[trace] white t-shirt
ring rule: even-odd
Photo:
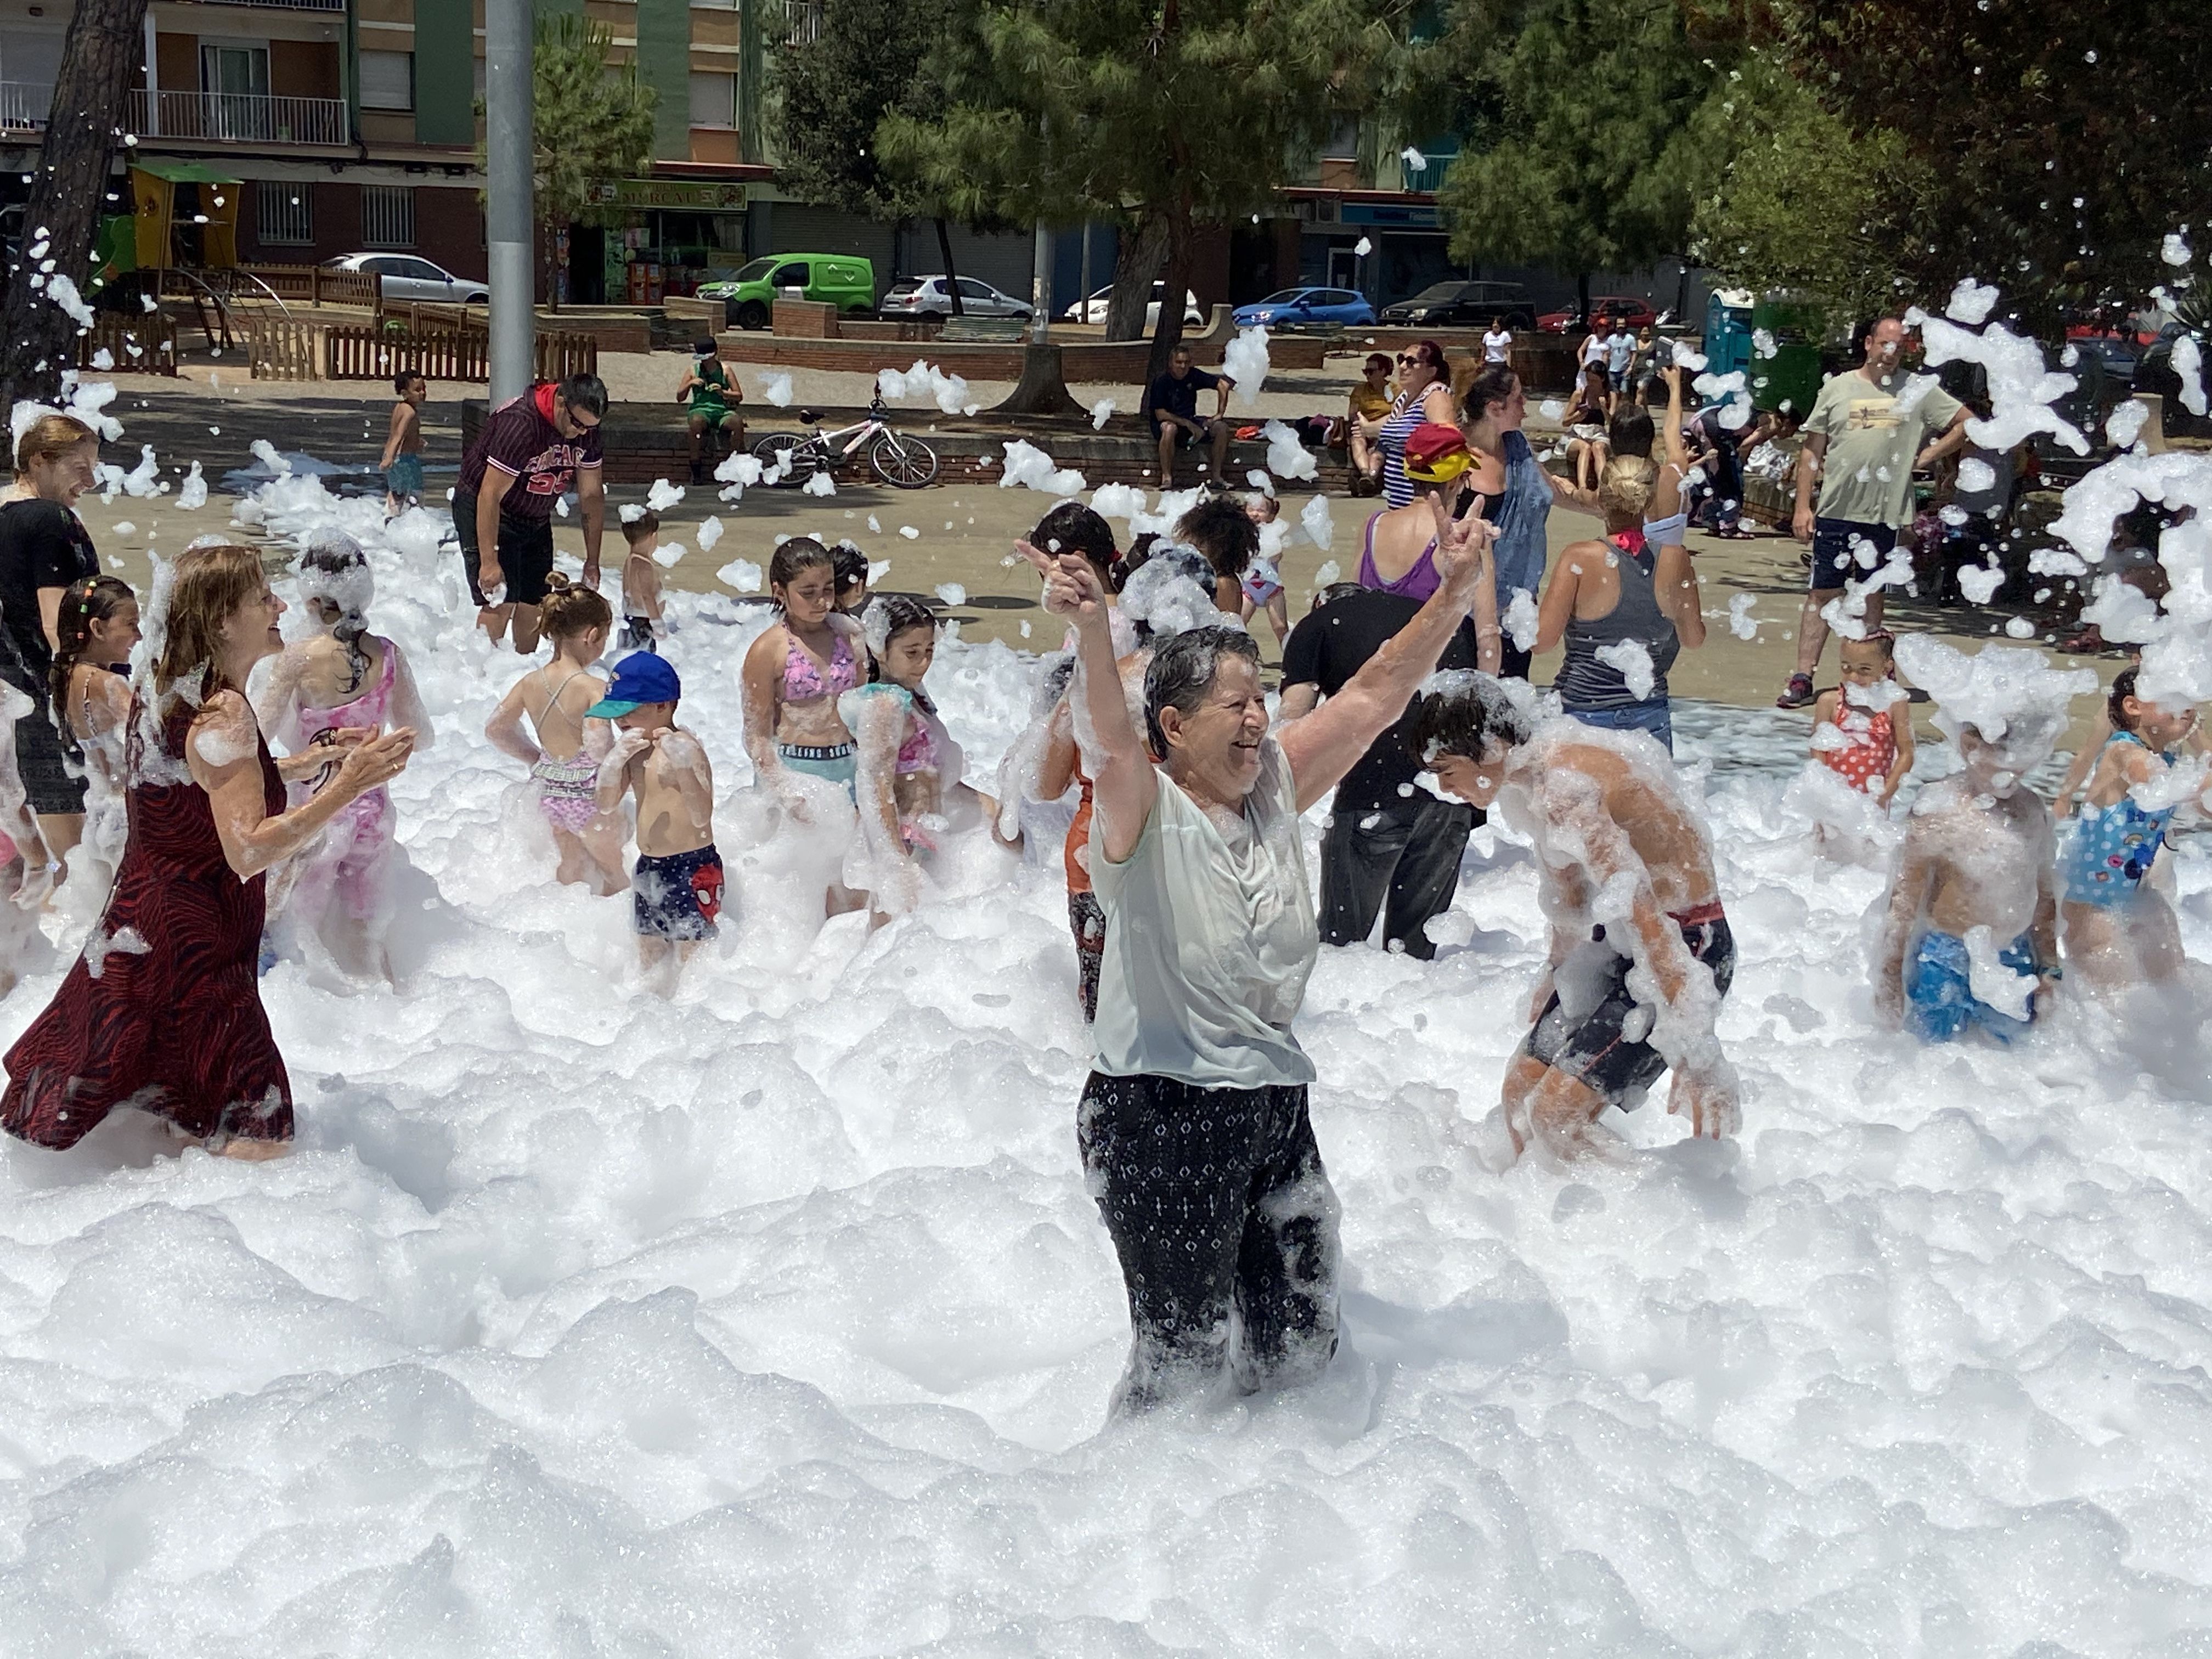
[[[1602,361],[1607,349],[1605,337],[1594,330],[1586,338],[1582,349],[1581,363],[1585,366]]]
[[[1115,1076],[1158,1075],[1206,1088],[1252,1088],[1308,1085],[1316,1073],[1290,1030],[1318,951],[1318,926],[1303,855],[1293,779],[1280,744],[1271,736],[1262,743],[1260,776],[1243,808],[1244,834],[1231,838],[1162,770],[1155,807],[1126,861],[1109,863],[1094,823],[1089,868],[1107,921],[1095,1036],[1097,1070]]]
[[[1503,363],[1508,362],[1512,337],[1510,331],[1500,330],[1496,331],[1486,331],[1483,337],[1484,360],[1487,363]]]

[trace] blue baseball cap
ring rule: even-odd
[[[586,710],[586,718],[614,719],[647,704],[679,701],[682,689],[677,673],[665,659],[652,652],[640,651],[623,659],[616,666],[606,696]]]

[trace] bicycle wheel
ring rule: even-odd
[[[773,469],[790,463],[781,482],[805,483],[823,463],[821,447],[811,440],[787,433],[771,434],[757,441],[751,451],[765,469]]]
[[[872,469],[887,483],[901,489],[921,489],[933,483],[938,475],[939,461],[933,449],[921,440],[887,432],[877,439],[870,452]]]

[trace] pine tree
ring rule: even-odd
[[[958,213],[1062,225],[1106,216],[1133,230],[1152,220],[1164,221],[1167,295],[1152,341],[1152,373],[1159,373],[1178,337],[1200,224],[1227,222],[1264,208],[1368,89],[1367,76],[1389,49],[1393,0],[986,0],[933,57],[951,96],[943,117],[929,121],[894,114],[878,132],[889,163],[925,181]],[[1125,236],[1125,252],[1144,239]]]
[[[1419,52],[1413,91],[1433,118],[1463,133],[1462,151],[1437,194],[1455,259],[1543,263],[1577,272],[1583,313],[1588,315],[1592,270],[1633,270],[1686,249],[1698,188],[1715,173],[1717,158],[1692,141],[1692,119],[1724,83],[1727,61],[1693,46],[1674,6],[1647,0],[1462,0],[1449,9],[1437,38]]]
[[[892,173],[884,167],[876,135],[884,118],[893,112],[925,124],[940,118],[945,105],[944,84],[928,70],[931,51],[957,26],[963,9],[951,0],[828,0],[818,39],[780,55],[772,76],[779,97],[775,125],[780,183],[799,199],[893,222],[926,217],[933,221],[954,315],[963,313],[942,198],[914,175]]]

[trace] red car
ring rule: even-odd
[[[1649,301],[1628,296],[1604,295],[1592,297],[1592,313],[1609,326],[1616,319],[1625,324],[1632,331],[1658,325],[1659,314]],[[1536,325],[1540,331],[1563,333],[1583,326],[1581,313],[1571,308],[1539,315]]]

